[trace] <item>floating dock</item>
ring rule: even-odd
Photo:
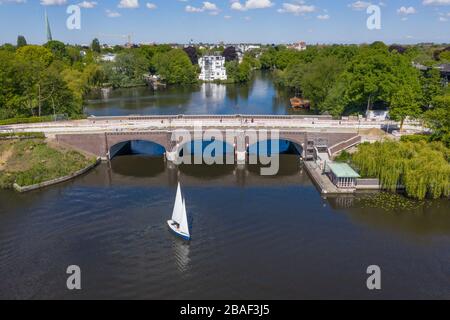
[[[331,181],[326,174],[324,174],[319,166],[313,161],[305,161],[304,166],[310,177],[316,186],[322,194],[351,194],[355,193],[356,189],[345,189],[336,187]]]

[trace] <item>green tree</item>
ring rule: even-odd
[[[277,55],[275,48],[270,47],[269,49],[263,52],[260,58],[261,68],[264,69],[271,69],[275,68],[276,60],[276,53]]]
[[[303,94],[304,97],[311,100],[311,105],[319,112],[323,111],[322,109],[322,105],[326,99],[330,91],[334,86],[338,77],[339,77],[343,70],[343,66],[337,58],[330,56],[316,59],[311,63],[305,65],[302,78],[300,79],[300,83]]]
[[[366,105],[368,110],[371,108],[374,102],[381,100],[387,101],[394,85],[392,74],[392,60],[389,58],[394,54],[390,54],[388,50],[383,48],[380,43],[373,47],[363,47],[360,51],[352,60],[344,75],[344,80],[348,85],[345,92],[346,97],[349,102],[361,105]]]
[[[154,56],[153,61],[156,71],[161,77],[165,81],[169,84],[192,84],[198,82],[197,72],[197,68],[191,62],[187,54],[183,50],[179,49],[173,49],[166,53],[158,53]]]
[[[345,91],[346,85],[341,79],[337,79],[336,83],[328,90],[328,94],[323,102],[320,107],[320,111],[323,113],[328,113],[334,116],[340,116],[344,114],[349,105],[345,98],[345,97],[342,93]]]
[[[8,51],[13,52],[16,50],[15,46],[9,43],[6,43],[0,46],[0,50],[4,50]]]
[[[377,142],[373,144],[363,144],[358,147],[358,151],[352,156],[351,160],[353,164],[359,171],[362,176],[379,178],[383,187],[391,191],[396,191],[399,185],[404,185],[408,196],[422,200],[427,196],[431,198],[448,197],[450,193],[450,165],[448,161],[448,156],[449,150],[439,142],[428,143],[424,141],[412,142],[397,142],[389,141],[384,143]]]
[[[77,115],[82,113],[82,96],[77,89],[72,91],[68,86],[63,76],[64,65],[54,61],[45,71],[42,76],[42,83],[40,92],[41,96],[40,100],[42,104],[42,114],[66,114],[70,116]]]
[[[404,130],[403,129],[404,122],[407,117],[416,118],[421,114],[420,102],[421,98],[420,91],[417,91],[417,85],[415,86],[410,83],[405,83],[396,90],[391,99],[390,110],[389,114],[390,118],[400,122],[400,131]]]
[[[16,53],[19,71],[21,74],[21,85],[23,88],[23,97],[25,104],[34,116],[37,108],[37,115],[41,117],[42,111],[42,103],[45,99],[43,92],[43,84],[44,74],[48,66],[50,65],[54,58],[53,54],[48,48],[32,45],[19,48]]]
[[[143,76],[149,72],[149,63],[140,50],[134,49],[127,49],[118,53],[114,62],[107,62],[102,64],[102,72],[110,83],[115,87],[128,87],[145,84]]]
[[[61,42],[56,40],[52,40],[43,45],[45,46],[44,47],[50,50],[53,54],[55,58],[62,60],[67,59],[69,58],[67,53],[66,46],[65,44]]]
[[[441,58],[439,59],[445,62],[450,62],[450,50],[445,50],[447,51],[443,51],[439,56]]]
[[[245,55],[242,62],[240,63],[237,61],[230,61],[225,64],[227,70],[227,74],[228,82],[233,83],[242,83],[247,82],[251,79],[252,73],[254,69],[258,69],[260,66],[259,61],[258,61],[249,55]]]
[[[283,71],[277,73],[277,82],[282,85],[288,87],[295,89],[296,94],[300,93],[302,86],[302,80],[306,69],[304,63],[292,63]]]
[[[17,39],[17,48],[19,48],[27,45],[27,42],[24,36],[20,35],[19,35]]]
[[[48,49],[44,47],[35,45],[29,45],[18,49],[16,53],[17,56],[21,62],[29,62],[37,67],[41,68],[41,69],[46,67],[50,65],[54,58],[52,52]]]
[[[96,38],[94,39],[93,40],[91,45],[91,49],[95,52],[100,53],[101,51],[100,43],[98,39]]]
[[[423,93],[423,98],[422,105],[430,108],[432,105],[433,99],[437,96],[441,95],[443,91],[440,74],[439,70],[432,68],[421,75],[420,79]]]
[[[22,99],[20,81],[19,79],[21,76],[18,69],[14,52],[4,50],[0,50],[0,118],[3,119],[17,116],[20,112],[21,101]]]
[[[439,96],[434,98],[432,104],[433,105],[432,109],[424,113],[423,118],[425,122],[433,131],[433,139],[441,140],[450,148],[450,95],[445,96]]]

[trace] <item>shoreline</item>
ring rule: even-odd
[[[43,188],[49,186],[68,181],[88,172],[99,164],[102,160],[98,157],[89,155],[68,146],[56,144],[51,139],[39,138],[32,138],[31,135],[27,138],[5,139],[0,140],[0,152],[1,158],[0,169],[0,184],[2,189],[10,189],[21,193]]]
[[[97,158],[95,163],[93,163],[84,168],[73,173],[65,176],[49,180],[36,184],[25,186],[21,186],[16,183],[13,184],[13,189],[18,192],[21,193],[31,192],[32,191],[41,189],[58,184],[72,180],[90,171],[100,164],[103,161],[99,158]]]

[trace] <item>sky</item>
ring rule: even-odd
[[[311,44],[322,43],[367,43],[378,41],[403,44],[425,42],[450,43],[450,0],[378,0],[373,2],[345,0],[150,0],[83,0],[0,0],[0,43],[15,43],[18,35],[24,35],[29,43],[41,44],[46,42],[44,15],[47,10],[54,39],[73,44],[89,44],[93,38],[99,38],[101,43],[121,44],[126,42],[126,36],[131,35],[134,43],[188,43],[191,39],[195,42],[220,43],[289,43],[303,41]],[[367,8],[372,4],[381,10],[381,29],[369,30],[367,26],[368,15]],[[66,23],[70,15],[67,11],[70,5],[77,5],[80,9],[80,29],[68,29]]]

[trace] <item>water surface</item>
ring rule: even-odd
[[[244,84],[231,84],[227,85],[211,84],[204,84],[197,86],[173,86],[155,91],[147,87],[142,87],[113,90],[109,92],[97,92],[91,94],[85,107],[85,111],[88,115],[103,116],[148,115],[207,114],[277,114],[281,115],[306,113],[306,111],[293,111],[290,107],[290,100],[292,93],[287,90],[275,87],[272,74],[268,72],[255,72],[251,82]]]
[[[399,298],[450,298],[450,206],[448,200],[427,201],[421,204],[403,205],[394,210],[373,205],[372,196],[322,198],[304,171],[297,157],[285,154],[281,160],[281,171],[277,177],[261,177],[256,167],[241,169],[234,166],[191,166],[169,167],[161,157],[122,156],[73,181],[27,194],[0,191],[0,298],[54,298],[75,299],[80,298],[217,299]],[[178,180],[182,183],[192,227],[192,241],[188,243],[176,239],[167,229],[166,220],[170,218]],[[382,290],[374,293],[366,289],[366,267],[374,263],[382,268]],[[74,292],[66,290],[66,267],[73,264],[80,265],[82,272],[82,291]]]

